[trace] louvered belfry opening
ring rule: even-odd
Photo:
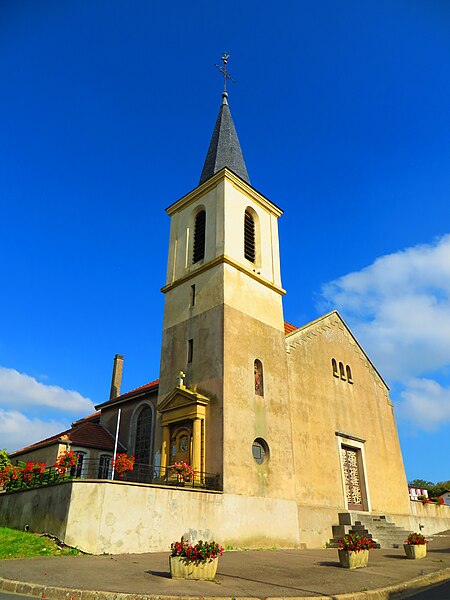
[[[205,238],[206,216],[206,212],[203,210],[197,214],[195,221],[194,233],[193,254],[193,264],[203,259],[205,254]]]
[[[246,210],[244,221],[244,255],[246,259],[255,264],[256,253],[255,252],[255,223],[253,218],[251,214]]]

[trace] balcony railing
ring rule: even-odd
[[[43,473],[19,473],[17,478],[4,484],[5,492],[10,492],[39,487],[58,484],[71,479],[90,479],[123,481],[125,482],[164,485],[185,488],[199,488],[209,490],[220,490],[220,475],[197,471],[191,477],[185,478],[175,473],[172,467],[163,467],[155,465],[136,463],[132,471],[127,471],[121,475],[117,472],[112,472],[111,462],[104,459],[92,459],[83,457],[76,466],[71,468],[63,477],[55,467],[46,467]]]

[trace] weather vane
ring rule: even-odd
[[[224,79],[224,93],[226,93],[226,85],[227,79],[228,79],[234,83],[236,83],[236,82],[230,75],[227,71],[227,63],[230,56],[228,53],[224,52],[221,58],[222,62],[223,62],[223,66],[218,66],[220,65],[216,64],[215,65],[223,75]]]

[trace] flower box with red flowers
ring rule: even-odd
[[[175,542],[171,544],[171,555],[169,559],[171,577],[177,579],[214,580],[216,575],[218,563],[218,557],[223,555],[224,548],[214,541],[208,542],[200,540],[197,544],[193,545],[182,537],[180,542]]]
[[[404,548],[407,559],[418,559],[426,557],[426,553],[428,541],[426,539],[422,534],[413,532],[414,533],[410,533],[404,543]]]
[[[374,548],[375,545],[372,539],[363,535],[353,534],[348,534],[339,540],[339,548],[338,550],[340,563],[342,567],[351,569],[360,568],[367,566],[369,557],[369,550]]]

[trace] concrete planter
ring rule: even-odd
[[[170,571],[171,578],[177,579],[200,580],[214,580],[216,575],[218,563],[218,558],[212,559],[207,559],[203,561],[196,561],[190,560],[185,557],[176,556],[174,557],[169,557]]]
[[[412,545],[408,544],[404,544],[404,548],[407,559],[420,559],[426,557],[427,545],[425,544]]]
[[[362,550],[358,552],[354,551],[350,551],[343,549],[338,550],[339,555],[340,565],[345,568],[352,569],[366,567],[368,563],[369,555],[369,550]]]

